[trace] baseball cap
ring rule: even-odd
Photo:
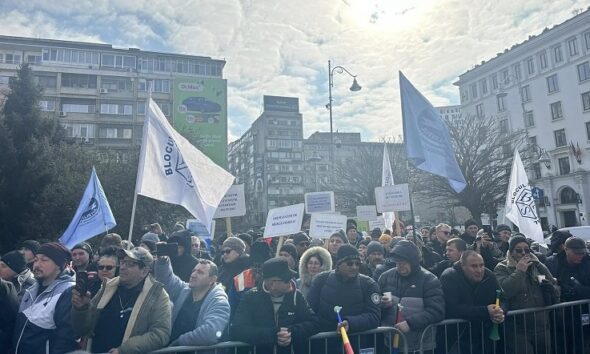
[[[565,242],[565,248],[570,250],[578,254],[585,254],[587,253],[585,241],[580,238],[573,236],[568,238]]]
[[[117,256],[121,259],[128,257],[139,263],[140,263],[147,267],[151,266],[153,262],[153,257],[149,251],[142,247],[135,247],[130,250],[120,249],[118,251]]]

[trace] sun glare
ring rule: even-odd
[[[357,25],[365,27],[383,30],[394,30],[406,28],[415,25],[434,2],[433,0],[351,0],[349,3],[350,13],[350,17]]]

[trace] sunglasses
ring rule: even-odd
[[[349,267],[357,266],[358,267],[360,266],[360,262],[358,261],[354,261],[350,260],[352,261],[346,261],[345,264]]]
[[[116,267],[112,265],[98,265],[97,268],[99,270],[105,270],[110,271],[114,269]]]
[[[141,266],[138,262],[130,261],[121,261],[120,264],[121,266],[130,267],[136,266],[140,267]]]
[[[519,254],[530,254],[531,252],[531,250],[529,249],[525,249],[515,248],[514,251],[515,252]]]
[[[225,249],[221,251],[223,252],[221,253],[226,254],[230,254],[232,250],[233,249]]]

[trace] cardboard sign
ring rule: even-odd
[[[480,216],[482,226],[483,225],[491,225],[490,220],[490,215],[485,213],[482,213]]]
[[[331,214],[327,214],[315,213],[311,215],[310,228],[310,236],[313,238],[329,238],[333,234],[341,230],[346,230],[347,217],[345,215]]]
[[[375,220],[377,217],[376,205],[364,205],[362,206],[357,206],[356,208],[357,218],[361,219],[362,220],[368,220],[366,221]]]
[[[378,212],[402,211],[406,211],[410,210],[410,201],[408,184],[398,184],[398,185],[379,187],[375,187],[375,194]]]
[[[268,238],[293,234],[300,231],[303,219],[304,209],[304,204],[301,203],[284,207],[276,208],[269,210],[264,231],[264,238]]]
[[[238,185],[232,185],[228,190],[225,195],[220,202],[218,206],[214,215],[214,218],[221,218],[242,216],[246,215],[244,188],[243,183]]]
[[[335,205],[334,192],[330,191],[325,192],[319,192],[305,193],[305,207],[306,213],[310,214],[317,213],[329,213],[335,211]]]
[[[385,231],[386,228],[385,223],[383,216],[379,216],[374,220],[372,220],[368,221],[369,225],[369,228],[371,231],[375,229],[375,228],[379,228],[381,231]]]
[[[186,229],[190,230],[196,233],[199,238],[206,240],[210,240],[214,238],[215,228],[216,224],[215,220],[212,220],[211,227],[211,233],[208,231],[206,226],[197,219],[187,219],[186,224]]]

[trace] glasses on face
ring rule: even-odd
[[[450,235],[450,231],[440,231],[446,235]]]
[[[221,251],[223,252],[221,253],[226,254],[230,254],[232,250],[233,249],[225,249]]]
[[[139,263],[133,261],[127,260],[123,260],[125,261],[121,261],[120,264],[121,266],[125,266],[127,268],[135,266],[138,266],[139,268]]]
[[[112,265],[98,265],[97,268],[99,270],[103,270],[110,271],[114,269],[116,267]]]
[[[515,248],[514,251],[515,252],[519,254],[530,254],[531,250],[527,248],[525,249]]]
[[[345,264],[349,267],[357,266],[358,267],[360,266],[360,262],[359,261],[355,261],[351,260],[352,261],[346,261]]]

